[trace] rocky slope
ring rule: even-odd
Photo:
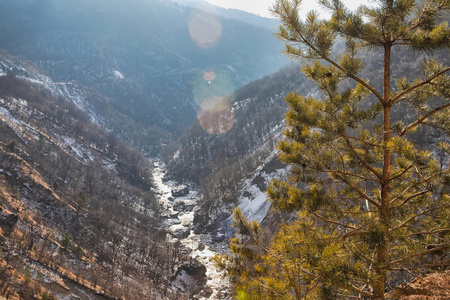
[[[138,299],[178,299],[186,297],[172,289],[170,279],[182,263],[189,262],[188,253],[182,245],[175,246],[166,240],[166,230],[159,217],[160,207],[153,192],[152,170],[149,162],[143,155],[120,140],[115,135],[92,122],[102,123],[106,120],[93,114],[87,115],[75,105],[80,98],[64,98],[70,94],[69,86],[54,85],[35,69],[3,55],[0,60],[0,276],[0,296],[9,299],[39,299],[53,295],[60,299],[111,299],[115,298]],[[88,106],[77,103],[89,112]]]
[[[212,133],[209,127],[199,121],[186,130],[180,139],[168,147],[163,154],[168,166],[168,170],[173,178],[182,181],[187,179],[200,186],[202,194],[202,205],[196,216],[197,230],[202,231],[225,231],[229,237],[229,228],[231,209],[243,201],[249,201],[253,203],[253,208],[257,210],[263,207],[266,213],[268,208],[264,194],[270,174],[286,167],[276,161],[276,154],[274,148],[281,136],[286,105],[283,97],[289,92],[297,90],[313,94],[315,91],[312,85],[301,74],[299,65],[293,64],[269,76],[264,77],[238,90],[228,99],[233,118],[232,125],[218,134]],[[228,224],[223,228],[218,224],[214,224],[214,218],[219,223],[223,221]],[[221,117],[216,117],[211,123],[220,123]],[[257,206],[252,200],[259,198]],[[260,213],[258,218],[261,220],[265,217]]]

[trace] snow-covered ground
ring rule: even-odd
[[[239,207],[248,220],[252,221],[255,220],[259,223],[263,221],[269,211],[271,203],[267,200],[267,196],[264,190],[255,182],[255,178],[258,177],[259,181],[264,182],[265,187],[274,178],[285,178],[288,172],[288,168],[284,168],[272,170],[268,173],[264,171],[264,166],[272,160],[278,155],[278,151],[274,150],[265,160],[261,166],[261,167],[256,170],[251,177],[245,180],[238,199]]]
[[[84,90],[80,88],[75,84],[68,82],[60,82],[58,83],[53,83],[48,85],[49,88],[57,94],[61,95],[67,99],[71,100],[76,106],[87,114],[92,122],[96,124],[102,125],[106,124],[104,118],[96,112],[91,103],[89,97],[93,97]]]
[[[90,151],[80,144],[73,138],[72,138],[65,136],[61,136],[61,138],[64,142],[64,145],[68,146],[79,158],[85,161],[90,161],[94,160],[94,158],[91,153]]]

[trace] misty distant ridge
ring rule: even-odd
[[[263,27],[270,30],[274,32],[278,27],[280,23],[277,19],[260,16],[255,14],[240,10],[236,9],[228,8],[228,9],[213,5],[208,2],[204,0],[166,0],[171,1],[178,3],[183,6],[187,6],[196,8],[201,9],[207,9],[211,10],[224,18],[234,19],[251,24],[255,26]]]

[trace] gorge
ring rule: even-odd
[[[234,209],[239,208],[247,219],[261,225],[264,242],[269,243],[282,222],[296,219],[294,212],[276,213],[267,199],[266,191],[272,179],[288,179],[291,168],[278,158],[280,151],[277,145],[286,132],[286,94],[296,92],[306,97],[321,98],[325,94],[302,73],[297,62],[290,63],[281,53],[282,45],[272,34],[279,22],[244,13],[200,5],[203,1],[194,1],[189,5],[167,0],[12,0],[0,0],[0,297],[12,299],[230,299],[233,294],[229,280],[212,260],[215,255],[229,253],[229,241],[236,233],[232,226]],[[419,73],[415,62],[426,59],[427,54],[395,49],[392,53],[393,79],[405,75],[408,81]],[[441,169],[448,168],[448,155],[435,145],[449,140],[439,134],[436,127],[412,133],[411,138],[436,157]],[[377,89],[381,89],[382,56],[374,50],[358,53],[366,67],[361,73]],[[407,123],[417,113],[412,109],[393,109],[391,118],[400,126]],[[341,53],[348,45],[338,40],[332,53]],[[448,52],[436,51],[436,57],[448,64]],[[350,83],[342,81],[341,89],[351,87]],[[361,106],[368,106],[373,99],[369,97]],[[297,170],[297,176],[307,176]]]

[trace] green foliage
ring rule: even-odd
[[[61,239],[60,243],[62,247],[63,248],[74,253],[75,254],[79,256],[82,256],[83,252],[82,248],[73,241],[73,238],[68,232],[64,231]]]
[[[75,245],[77,246],[74,246],[72,250],[73,250],[73,253],[79,256],[81,256],[83,253],[82,249],[79,245]]]
[[[38,271],[36,276],[36,280],[37,282],[42,283],[44,282],[44,276],[42,272]]]
[[[49,292],[44,292],[41,297],[41,300],[56,300],[57,298]]]
[[[65,231],[63,234],[61,241],[61,245],[63,248],[70,249],[72,245],[72,237],[69,233]]]
[[[448,266],[450,243],[450,172],[445,158],[449,149],[444,135],[450,133],[449,68],[432,58],[422,62],[422,77],[411,81],[403,77],[395,79],[396,85],[391,87],[391,59],[393,47],[404,47],[429,53],[434,49],[448,49],[450,32],[442,18],[449,9],[449,1],[432,1],[395,0],[377,1],[378,7],[372,8],[361,6],[356,13],[348,11],[339,0],[320,0],[332,13],[331,21],[320,20],[315,13],[310,13],[303,22],[298,15],[300,0],[278,0],[273,9],[283,23],[277,36],[286,43],[285,53],[294,58],[305,58],[309,61],[302,69],[306,76],[316,83],[322,93],[320,100],[293,93],[285,97],[289,107],[286,117],[285,139],[279,143],[280,159],[292,165],[290,180],[284,181],[274,180],[268,190],[268,195],[277,210],[295,213],[293,221],[283,225],[268,246],[263,242],[258,224],[249,222],[238,209],[234,215],[237,235],[230,244],[231,254],[217,259],[218,265],[227,269],[236,286],[238,299],[347,299],[351,297],[374,299],[385,299],[390,296],[393,285],[407,279],[405,275]],[[383,55],[382,89],[370,84],[368,80],[357,75],[365,67],[357,51],[366,49],[378,51]],[[432,146],[421,145],[415,132],[424,128],[433,128],[440,131],[435,145],[441,152],[432,152]],[[343,55],[332,56],[332,49],[336,39],[345,39],[346,45]],[[413,112],[396,119],[393,115],[394,110]]]

